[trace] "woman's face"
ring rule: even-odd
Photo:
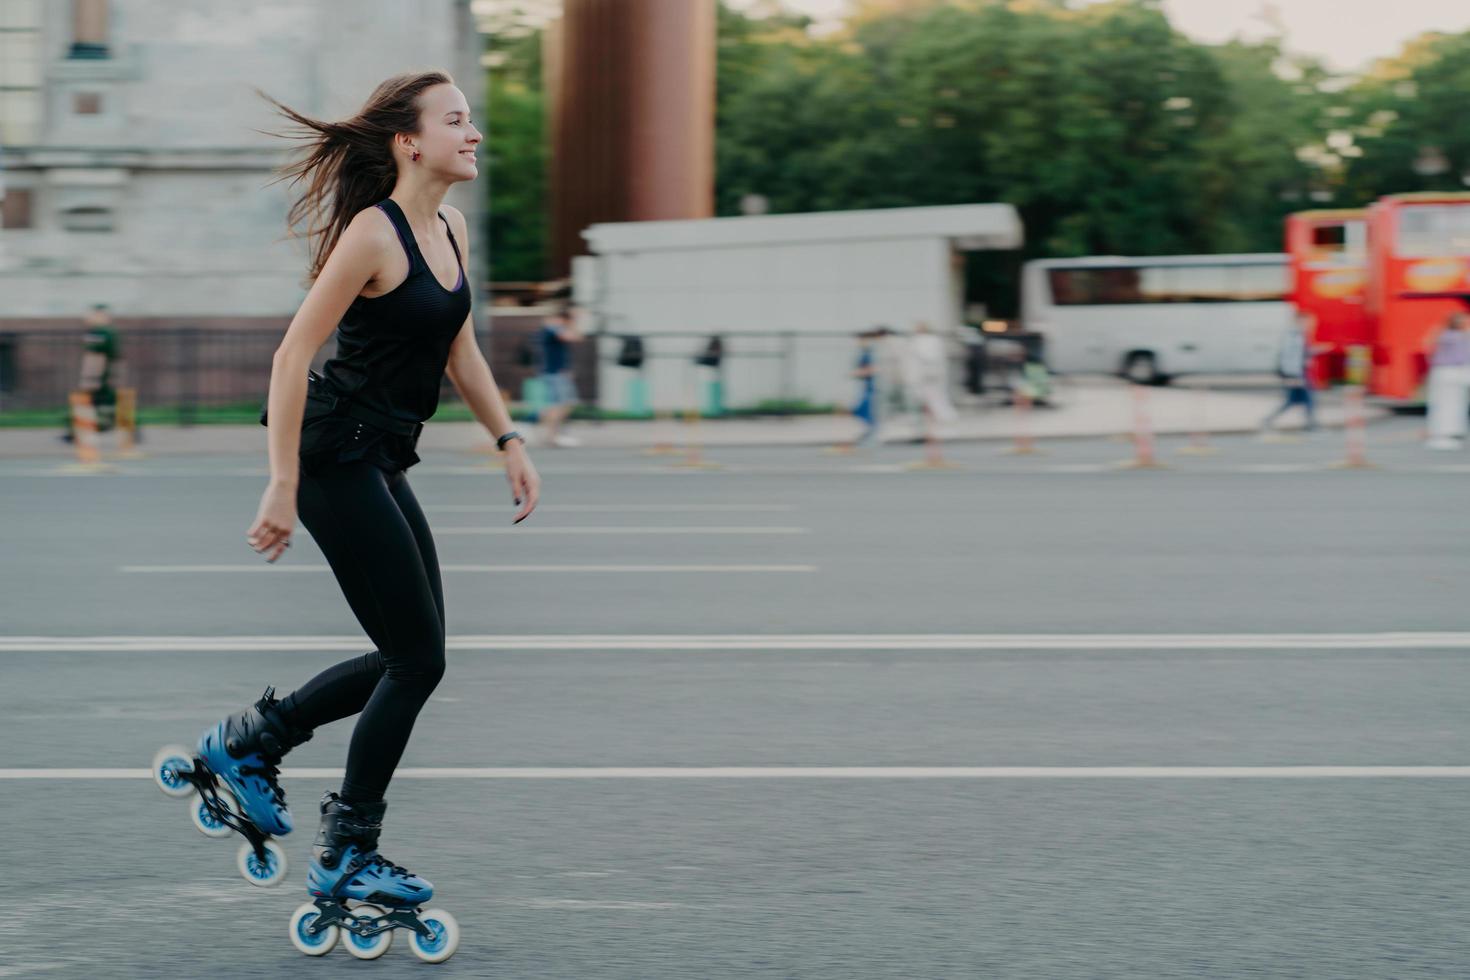
[[[418,161],[408,161],[409,165],[428,169],[437,175],[452,181],[474,180],[478,175],[475,153],[483,137],[470,120],[468,103],[463,94],[456,86],[445,83],[427,88],[420,96],[420,132],[414,142],[421,156]]]

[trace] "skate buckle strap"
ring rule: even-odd
[[[412,877],[412,873],[406,869],[393,863],[375,851],[366,859],[370,864],[374,864],[386,868],[392,876],[402,877],[406,879]]]
[[[238,770],[242,776],[258,775],[263,777],[269,788],[277,804],[284,806],[285,798],[284,790],[277,781],[281,770],[274,763],[281,761],[278,756],[273,759],[262,754],[262,758],[268,763],[264,766],[257,766],[246,763],[239,766]]]
[[[348,861],[341,871],[331,890],[331,897],[338,898],[341,892],[356,875],[360,871],[368,864],[361,853],[355,853],[350,861]]]
[[[374,867],[386,868],[390,877],[400,877],[406,880],[413,876],[410,871],[391,862],[375,851],[365,854],[359,851],[355,853],[342,869],[330,893],[332,898],[337,898],[346,886],[361,872]]]

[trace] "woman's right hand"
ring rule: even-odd
[[[255,521],[247,532],[246,540],[255,551],[266,554],[269,562],[275,562],[290,544],[290,538],[296,522],[296,487],[271,483],[264,492]]]

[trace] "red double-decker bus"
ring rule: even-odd
[[[1373,358],[1368,391],[1375,396],[1402,401],[1422,401],[1421,388],[1427,372],[1424,348],[1428,336],[1445,322],[1451,313],[1470,305],[1470,193],[1427,193],[1388,194],[1368,208],[1368,277],[1365,308],[1370,319]]]
[[[1359,209],[1299,211],[1286,217],[1285,242],[1291,273],[1291,301],[1298,310],[1312,315],[1316,323],[1312,342],[1332,346],[1317,356],[1312,363],[1313,378],[1319,385],[1344,380],[1349,347],[1370,345],[1373,337],[1372,323],[1365,306],[1367,276],[1366,211]]]

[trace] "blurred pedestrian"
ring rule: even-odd
[[[562,448],[580,446],[580,440],[562,433],[561,428],[579,399],[571,367],[570,345],[584,339],[576,324],[576,307],[569,305],[544,320],[539,334],[541,351],[541,378],[547,406],[540,411],[544,439],[549,445]]]
[[[855,366],[850,375],[859,381],[859,397],[851,412],[864,426],[863,432],[855,442],[854,446],[864,446],[875,440],[879,423],[877,382],[876,343],[881,335],[878,330],[870,329],[857,334],[859,349]]]
[[[1311,314],[1302,313],[1295,317],[1284,332],[1278,353],[1277,373],[1282,382],[1284,397],[1282,403],[1261,422],[1262,434],[1269,432],[1277,419],[1294,406],[1300,405],[1305,415],[1307,431],[1314,431],[1317,427],[1309,366],[1311,357],[1331,348],[1330,344],[1313,344],[1310,338],[1315,319]]]
[[[1044,362],[1028,352],[1019,372],[1014,376],[1013,391],[1016,395],[1023,395],[1032,405],[1050,407],[1053,389],[1051,375]]]
[[[1470,411],[1470,313],[1456,312],[1450,316],[1444,326],[1427,338],[1425,347],[1429,352],[1427,448],[1435,450],[1452,450],[1461,448],[1467,431],[1467,415]]]
[[[906,382],[908,354],[907,339],[886,325],[879,325],[875,327],[876,337],[874,344],[875,382],[875,396],[877,400],[877,421],[879,428],[877,439],[882,442],[885,437],[884,430],[890,419],[900,416],[909,409]]]
[[[965,364],[964,387],[971,394],[979,396],[985,394],[985,376],[987,368],[987,359],[986,338],[983,330],[971,324],[963,324],[960,328],[961,339],[965,347]]]
[[[948,395],[946,355],[943,339],[934,334],[926,322],[919,321],[910,340],[907,379],[907,386],[915,409],[923,415],[919,427],[921,432],[928,433],[930,428],[953,421],[959,416]]]
[[[84,323],[88,328],[84,338],[84,349],[80,367],[78,389],[87,393],[96,411],[98,432],[107,431],[115,426],[117,394],[113,384],[114,369],[120,357],[119,341],[112,324],[109,307],[101,302],[93,305],[84,318]],[[75,436],[72,414],[69,409],[66,418],[66,431],[61,438],[67,442],[74,442]]]

